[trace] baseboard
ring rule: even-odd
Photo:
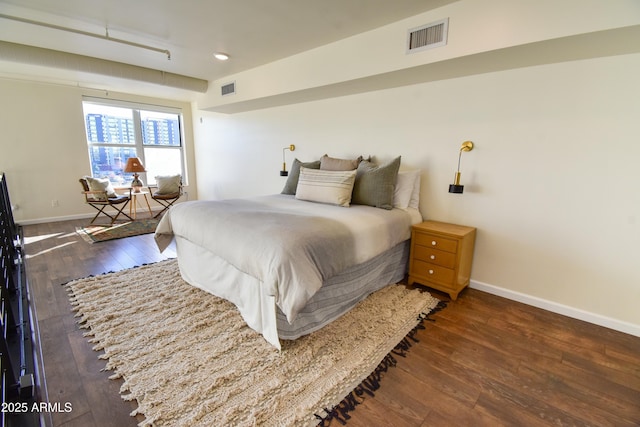
[[[581,320],[621,332],[640,337],[640,325],[633,324],[597,314],[533,296],[481,282],[472,280],[469,287],[526,304],[569,317]]]
[[[21,226],[37,224],[52,222],[58,222],[72,220],[83,219],[87,218],[91,218],[96,214],[78,214],[74,215],[69,215],[56,217],[52,217],[40,218],[28,220],[16,220],[16,223],[19,223]]]
[[[29,225],[39,224],[51,222],[57,222],[90,218],[94,217],[95,213],[89,213],[87,214],[79,214],[54,217],[41,218],[28,220],[16,220],[15,222],[22,226]],[[143,218],[146,212],[147,217],[149,215],[148,210],[140,208],[137,210],[137,214],[142,216],[140,217]],[[152,207],[151,211],[155,214],[156,212],[160,211],[161,207]]]

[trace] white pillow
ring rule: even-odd
[[[90,191],[105,191],[109,198],[118,196],[109,179],[105,178],[95,178],[87,176],[84,177],[87,182],[89,186]],[[97,194],[93,194],[91,198],[95,200],[105,200],[102,196]]]
[[[297,187],[295,195],[296,199],[337,205],[346,207],[350,206],[351,198],[357,170],[345,171],[332,171],[300,167],[300,173]]]
[[[408,206],[409,208],[413,208],[419,210],[420,199],[421,181],[421,175],[422,174],[418,173],[414,184],[413,190],[410,201]]]
[[[180,189],[181,180],[181,176],[179,173],[178,175],[164,176],[155,176],[156,183],[158,187],[156,194],[162,195],[166,195],[179,193]]]
[[[419,198],[420,170],[414,170],[410,171],[399,171],[396,184],[394,191],[394,195],[393,206],[397,208],[405,209],[409,207],[414,196]],[[418,186],[418,190],[417,194],[414,194],[416,185]]]

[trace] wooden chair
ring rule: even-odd
[[[177,191],[170,192],[162,191],[160,184],[150,185],[148,187],[151,194],[152,199],[159,203],[162,207],[161,211],[156,214],[153,218],[158,218],[172,206],[183,194],[183,188],[181,178],[178,178],[179,182],[177,186]],[[169,177],[168,176],[169,180],[176,177]],[[157,179],[162,177],[156,177]]]
[[[111,226],[118,218],[122,214],[130,220],[133,221],[133,219],[123,211],[131,200],[131,188],[128,189],[128,194],[122,195],[118,195],[109,197],[106,190],[102,191],[91,190],[89,184],[85,178],[80,178],[79,180],[82,186],[85,199],[85,203],[91,206],[98,211],[89,224],[93,224],[98,217],[102,214],[110,218],[111,222],[110,221]],[[115,216],[104,210],[108,207],[113,207],[116,211]]]

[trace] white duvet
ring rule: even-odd
[[[162,252],[176,235],[223,259],[240,271],[261,281],[265,295],[273,296],[277,305],[292,323],[299,311],[322,285],[323,281],[354,265],[362,263],[384,252],[410,237],[410,225],[421,219],[400,209],[387,210],[359,205],[345,207],[302,201],[287,195],[272,195],[245,199],[185,202],[174,206],[164,216],[157,227],[155,239]]]

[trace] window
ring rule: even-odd
[[[155,176],[180,174],[185,178],[182,136],[182,115],[179,109],[115,102],[88,99],[83,102],[84,115],[92,177],[109,179],[114,186],[128,186],[134,175],[123,171],[129,157],[139,157],[147,172],[140,175],[145,184],[155,184]]]

